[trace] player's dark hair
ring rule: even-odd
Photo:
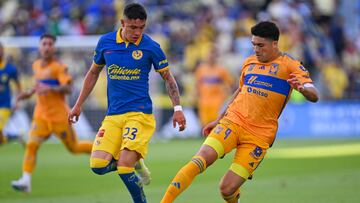
[[[278,28],[276,24],[272,22],[268,21],[264,21],[260,22],[251,28],[251,31],[252,35],[268,39],[270,39],[278,42],[280,33]]]
[[[49,38],[53,40],[55,43],[56,41],[56,36],[51,34],[45,33],[46,34],[42,34],[40,37],[40,41],[41,40],[45,38]]]
[[[129,19],[135,19],[146,20],[147,18],[147,14],[145,9],[141,4],[135,3],[129,3],[131,4],[127,4],[124,9],[124,16]]]

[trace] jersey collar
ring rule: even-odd
[[[130,42],[126,41],[123,39],[122,40],[121,33],[122,29],[120,28],[119,28],[116,34],[116,43],[125,43],[127,48]],[[136,46],[140,46],[139,45],[142,39],[142,35],[141,35],[138,40],[134,43]]]

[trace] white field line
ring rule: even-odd
[[[309,158],[328,157],[345,156],[356,155],[360,155],[360,143],[354,143],[350,144],[333,145],[325,146],[320,146],[302,147],[286,148],[272,149],[268,150],[266,157],[267,158]]]

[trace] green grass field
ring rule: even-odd
[[[242,187],[241,203],[307,203],[337,203],[360,202],[360,140],[313,140],[309,141],[289,140],[277,140],[275,146],[269,150],[268,154],[256,172],[253,180],[249,181]],[[84,155],[74,156],[67,152],[61,144],[45,144],[40,150],[38,158],[38,164],[33,177],[32,193],[28,195],[13,191],[10,185],[10,181],[18,178],[21,174],[21,163],[24,150],[20,144],[9,144],[0,147],[0,203],[7,203],[23,202],[32,203],[113,203],[117,202],[126,203],[131,203],[130,197],[119,177],[115,173],[99,176],[92,173],[88,166],[88,156]],[[159,202],[168,185],[175,174],[192,156],[198,149],[202,142],[201,140],[176,140],[167,142],[151,142],[147,164],[152,172],[152,183],[144,188],[149,202],[154,203]],[[232,154],[228,154],[224,159],[218,161],[203,174],[197,177],[191,186],[177,199],[177,203],[217,203],[222,202],[218,188],[219,181],[230,165]]]

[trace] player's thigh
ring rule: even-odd
[[[103,121],[101,126],[99,129],[94,141],[92,150],[92,154],[94,154],[94,152],[99,151],[105,152],[110,154],[116,159],[118,159],[122,142],[122,132],[123,124],[125,119],[123,115],[115,115],[111,116],[106,116]]]
[[[217,152],[218,156],[218,158],[222,157],[237,147],[238,141],[238,136],[237,129],[236,125],[229,121],[223,120],[221,120],[210,133],[206,139],[203,144],[211,147]]]
[[[156,122],[153,114],[146,114],[139,112],[132,112],[126,114],[127,118],[126,122],[123,128],[123,141],[121,149],[125,149],[125,148],[130,150],[135,151],[139,154],[144,158],[146,156],[148,149],[148,144],[150,140],[154,133],[156,126]]]
[[[41,119],[35,119],[37,118],[33,119],[29,133],[29,141],[42,142],[48,139],[50,136],[52,132],[51,125],[51,123],[45,120]]]
[[[237,147],[234,158],[233,163],[230,168],[230,170],[231,170],[240,176],[246,179],[251,178],[254,172],[261,162],[266,154],[268,148],[269,148],[268,144],[265,143],[257,140],[253,135],[250,135],[245,133],[242,135],[244,135],[240,141],[240,145]]]
[[[0,108],[0,130],[2,130],[5,126],[7,123],[10,117],[11,113],[11,112],[9,108]]]

